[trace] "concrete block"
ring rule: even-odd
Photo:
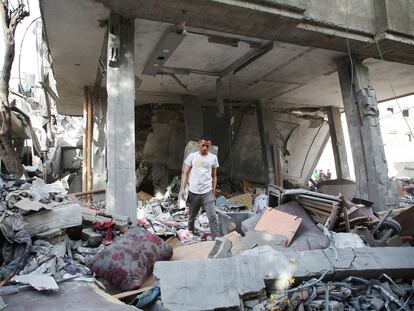
[[[287,240],[285,236],[279,235],[274,235],[270,233],[261,231],[252,230],[247,232],[242,242],[242,250],[248,250],[258,246],[262,246],[267,245],[277,250],[284,249]]]
[[[282,290],[286,288],[289,278],[293,277],[297,284],[312,278],[318,278],[324,273],[324,280],[341,280],[349,276],[368,278],[375,278],[384,273],[393,278],[409,278],[414,277],[414,249],[410,247],[382,248],[350,248],[338,249],[337,253],[332,249],[322,250],[279,252],[268,246],[263,246],[244,252],[239,256],[214,260],[208,259],[190,261],[156,262],[154,270],[154,275],[161,290],[161,298],[165,307],[170,310],[213,310],[219,308],[238,308],[240,304],[240,299],[252,299],[259,296],[265,287],[270,290]]]
[[[104,237],[104,235],[100,232],[95,231],[93,228],[84,228],[82,231],[82,240],[87,241],[87,244],[92,247],[95,247],[100,245]]]
[[[53,207],[53,209],[39,212],[25,216],[24,219],[26,223],[26,229],[29,234],[33,236],[53,229],[60,229],[72,227],[80,225],[82,223],[81,208],[79,204],[73,203],[75,204],[65,204]]]

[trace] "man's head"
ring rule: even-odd
[[[198,142],[199,148],[199,150],[202,155],[206,155],[207,154],[209,149],[211,145],[211,139],[205,136],[202,136]]]

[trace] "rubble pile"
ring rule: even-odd
[[[285,189],[272,186],[266,193],[261,186],[247,183],[240,183],[242,193],[217,195],[216,204],[221,237],[212,242],[207,214],[203,211],[197,217],[194,234],[187,229],[188,213],[179,200],[179,178],[174,178],[166,193],[153,196],[141,191],[137,195],[137,218],[135,223],[125,217],[109,215],[105,208],[105,202],[79,199],[80,194],[68,194],[59,182],[46,185],[41,178],[19,179],[14,176],[2,175],[0,182],[0,230],[3,242],[3,263],[0,269],[1,280],[0,294],[7,302],[12,301],[15,293],[22,294],[29,290],[56,292],[66,291],[68,282],[74,286],[82,282],[87,282],[85,289],[96,284],[114,297],[143,310],[255,310],[412,310],[414,302],[414,261],[413,236],[414,206],[409,206],[376,213],[372,202],[356,198],[349,200],[340,194],[334,196],[302,189]]]
[[[57,283],[80,276],[92,276],[86,265],[86,261],[103,249],[102,240],[96,245],[90,246],[87,241],[71,239],[69,230],[75,227],[81,229],[82,220],[81,213],[82,206],[66,198],[66,191],[59,183],[45,184],[41,178],[19,179],[14,176],[2,174],[1,179],[1,196],[0,205],[2,210],[0,228],[3,238],[2,249],[3,263],[0,269],[1,281],[4,286],[10,282],[17,284],[27,284],[38,290],[59,290]],[[22,285],[15,290],[26,287]]]
[[[262,297],[243,301],[244,310],[248,311],[283,310],[381,310],[413,310],[414,306],[414,287],[412,283],[408,283],[401,280],[395,282],[384,273],[377,279],[373,279],[369,280],[357,277],[349,277],[341,281],[324,282],[320,280],[313,279],[295,288]]]

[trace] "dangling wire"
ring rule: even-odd
[[[351,68],[351,72],[350,91],[350,98],[352,98],[353,94],[353,86],[354,72],[352,56],[349,43],[349,36],[348,13],[348,0],[346,0],[346,41],[348,53],[350,61]]]
[[[234,177],[233,176],[233,156],[232,152],[233,136],[233,126],[232,122],[233,118],[232,99],[232,78],[231,80],[232,75],[230,73],[229,78],[229,96],[230,106],[229,110],[230,120],[230,125],[229,127],[230,131],[229,148],[230,168],[230,178]]]
[[[402,116],[412,136],[414,137],[413,131],[409,123],[405,117],[403,115],[402,109],[399,102],[397,97],[393,86],[390,80],[387,71],[386,74],[386,78],[393,94],[395,100]],[[374,35],[374,40],[376,44],[377,49],[381,60],[381,63],[384,63],[384,59],[377,40],[376,35]]]
[[[27,27],[24,33],[21,41],[19,53],[18,60],[18,70],[19,88],[20,88],[19,92],[24,93],[22,92],[23,88],[21,78],[21,59],[23,44],[25,40],[26,35],[29,29],[37,20],[41,18],[40,16],[36,18],[27,26]]]

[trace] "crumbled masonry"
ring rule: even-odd
[[[166,195],[156,198],[142,192],[138,194],[137,215],[136,223],[107,214],[104,201],[87,203],[55,185],[45,184],[39,178],[23,182],[16,179],[4,184],[1,198],[4,208],[0,231],[6,242],[3,249],[4,262],[1,270],[4,286],[0,288],[0,294],[7,305],[19,297],[31,297],[38,300],[47,291],[51,302],[61,300],[69,285],[88,288],[94,284],[101,284],[117,298],[145,310],[156,306],[161,310],[228,310],[241,309],[249,311],[280,309],[284,310],[323,309],[328,305],[331,310],[354,310],[392,308],[407,310],[414,306],[414,268],[411,223],[403,220],[412,214],[414,207],[397,209],[384,214],[373,213],[370,202],[357,199],[350,201],[339,195],[333,196],[302,189],[280,190],[278,205],[270,208],[263,207],[272,202],[272,191],[267,194],[258,188],[242,195],[252,199],[251,210],[238,200],[241,196],[230,197],[220,196],[217,202],[217,211],[226,217],[219,217],[220,225],[227,233],[213,243],[211,239],[207,216],[203,212],[198,216],[194,234],[187,229],[188,216],[177,200],[179,182],[175,182]],[[149,252],[139,259],[132,253],[123,259],[128,249],[121,249],[117,243],[132,242],[131,250],[139,247],[146,248],[163,240],[162,249],[168,248],[170,253],[160,261]],[[94,260],[97,273],[93,275],[86,265]],[[291,220],[288,227],[278,225],[280,217]],[[134,232],[134,226],[141,237],[126,241]],[[109,308],[111,303],[107,300],[104,304]],[[76,292],[74,298],[83,296]],[[121,293],[116,287],[125,288]]]

